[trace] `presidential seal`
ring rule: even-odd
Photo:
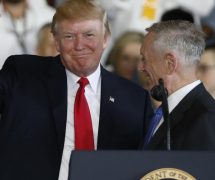
[[[179,169],[173,168],[160,168],[162,169],[158,169],[151,172],[142,177],[140,180],[196,180],[196,178],[195,178],[191,175],[186,172]]]

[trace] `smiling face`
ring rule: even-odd
[[[67,69],[78,76],[87,76],[95,71],[99,64],[101,56],[103,51],[107,45],[107,38],[105,34],[105,30],[102,21],[96,19],[91,20],[82,20],[78,21],[74,20],[63,20],[57,24],[57,31],[55,34],[55,43],[58,51],[61,55],[62,62]]]
[[[153,33],[149,33],[145,38],[141,47],[140,52],[142,57],[140,62],[138,68],[143,74],[143,77],[144,75],[147,82],[148,87],[145,87],[150,90],[153,86],[157,85],[158,83],[159,78],[163,78],[163,77],[165,73],[164,69],[165,67],[164,61],[162,56],[160,52],[153,47],[154,34]]]

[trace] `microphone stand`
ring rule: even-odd
[[[168,94],[166,89],[165,89],[163,80],[161,79],[159,79],[159,85],[161,89],[162,97],[162,106],[164,121],[164,123],[166,123],[167,132],[166,136],[167,140],[167,151],[170,151],[171,149],[171,139],[170,126],[169,111],[167,98],[167,94]]]

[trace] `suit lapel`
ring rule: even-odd
[[[202,91],[204,88],[202,82],[201,84],[197,86],[186,95],[173,110],[169,115],[171,127],[171,134],[175,133],[174,132],[174,128],[184,119],[184,115],[186,111],[190,108],[195,100],[196,100],[197,96],[199,96],[204,92]],[[160,144],[165,144],[166,146],[166,140],[167,128],[166,123],[162,123],[162,124],[157,131],[146,148],[147,149],[155,149],[158,147],[160,147]],[[164,147],[165,149],[165,146]]]
[[[59,148],[59,152],[62,153],[63,149],[64,142],[65,136],[66,123],[67,113],[67,80],[66,76],[65,69],[61,63],[60,58],[60,56],[57,56],[53,62],[53,63],[48,71],[47,76],[45,76],[44,82],[47,90],[47,94],[49,98],[51,109],[53,113],[54,122],[56,130],[57,137]]]
[[[98,143],[97,148],[100,149],[107,147],[107,146],[110,142],[111,138],[111,132],[113,128],[113,118],[109,116],[113,115],[114,110],[113,112],[112,108],[114,108],[114,101],[118,99],[116,99],[115,81],[110,74],[110,72],[107,72],[102,66],[101,69],[101,95],[100,114],[99,124],[98,139]]]

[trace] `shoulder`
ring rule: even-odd
[[[33,72],[44,71],[48,69],[52,66],[57,63],[60,63],[59,60],[58,56],[54,57],[44,57],[33,55],[14,55],[7,58],[3,66],[1,71],[6,71],[10,69],[16,70],[17,71],[24,72],[28,71],[29,72]]]
[[[215,101],[213,98],[206,89],[202,83],[197,86],[180,102],[180,106],[178,106],[180,110],[182,109],[187,110],[185,114],[189,114],[196,119],[205,119],[202,117],[208,117],[212,115],[214,119],[215,117]]]
[[[128,92],[133,93],[132,95],[134,96],[138,94],[144,94],[148,92],[145,89],[131,81],[121,77],[113,73],[108,71],[103,68],[102,69],[101,73],[102,75],[102,79],[105,81],[103,82],[108,84],[109,87],[110,85],[112,89],[119,90],[122,92]]]
[[[200,96],[198,97],[196,102],[195,105],[199,107],[199,111],[205,111],[210,113],[214,115],[215,118],[215,101],[214,99],[209,93],[206,89],[202,90],[205,92]]]

